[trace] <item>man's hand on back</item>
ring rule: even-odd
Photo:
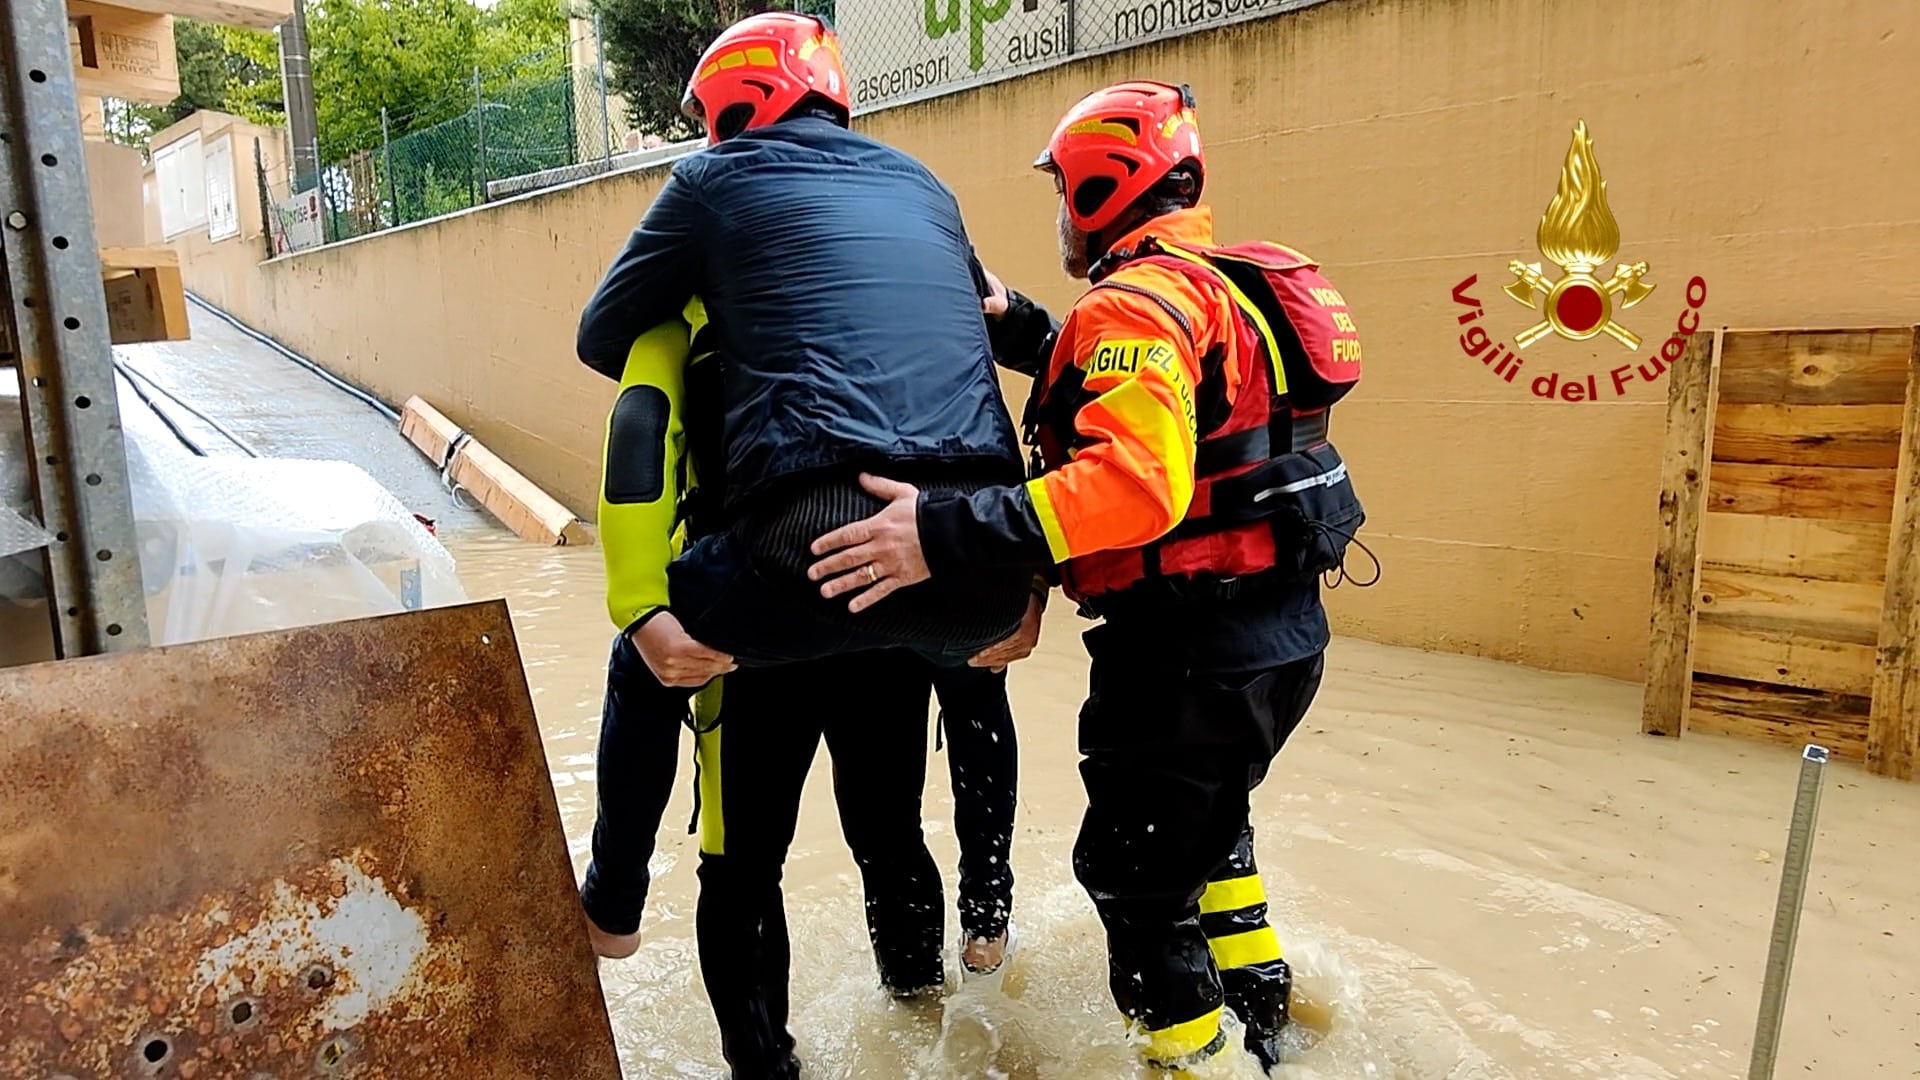
[[[810,551],[820,559],[807,570],[810,580],[823,582],[820,594],[829,599],[860,589],[849,603],[849,610],[856,613],[866,609],[898,589],[931,578],[920,543],[917,516],[918,489],[908,484],[862,473],[861,484],[869,493],[889,501],[887,506],[873,516],[843,527],[814,540]]]
[[[737,666],[732,656],[714,650],[693,639],[670,612],[661,611],[630,635],[632,642],[656,678],[665,686],[696,688],[704,685],[716,677],[736,670]]]
[[[987,316],[997,318],[1005,314],[1009,309],[1009,293],[1003,282],[989,270],[982,266],[981,271],[990,289],[989,295],[982,299],[982,309]]]

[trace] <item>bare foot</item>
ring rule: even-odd
[[[604,932],[589,919],[588,924],[589,937],[594,953],[601,958],[618,960],[630,957],[636,953],[641,943],[641,936],[639,932],[626,935],[614,935]]]
[[[976,974],[988,974],[998,969],[1004,959],[1008,935],[1004,932],[995,939],[971,938],[966,940],[961,953],[962,962],[969,972]]]

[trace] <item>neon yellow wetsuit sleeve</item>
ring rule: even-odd
[[[662,324],[643,334],[630,349],[620,382],[620,393],[605,425],[599,504],[599,532],[606,572],[608,614],[616,626],[625,629],[668,603],[667,567],[684,545],[684,529],[678,525],[678,508],[693,481],[686,448],[684,408],[691,336],[706,322],[702,301],[695,297],[680,318]]]

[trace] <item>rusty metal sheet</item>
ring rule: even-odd
[[[533,710],[504,603],[495,602],[0,671],[0,1078],[255,1080],[266,1077],[619,1080],[619,1068]]]

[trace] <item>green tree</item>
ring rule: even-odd
[[[232,113],[258,123],[273,124],[283,122],[277,40],[274,34],[181,18],[175,19],[175,42],[181,89],[179,97],[165,105],[117,102],[108,106],[109,135],[132,144],[143,144],[149,135],[204,109]]]
[[[680,107],[687,79],[707,46],[721,30],[748,15],[770,10],[799,10],[832,17],[833,0],[800,0],[796,3],[766,0],[590,0],[601,18],[610,87],[626,101],[630,121],[636,128],[669,139],[691,138],[699,128],[682,114]]]
[[[510,83],[556,78],[566,72],[566,13],[562,0],[501,0],[485,12],[466,0],[310,0],[308,27],[313,56],[314,88],[321,157],[329,162],[381,144],[381,109],[387,110],[394,137],[439,123],[474,109],[473,73],[478,67],[488,91]]]

